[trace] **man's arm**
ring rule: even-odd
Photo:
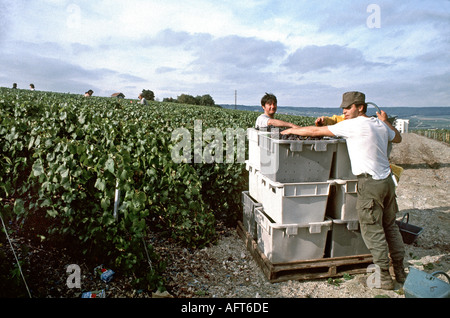
[[[299,128],[300,128],[300,126],[287,122],[281,120],[275,119],[269,119],[267,124],[270,126],[281,127]]]
[[[378,118],[386,124],[389,128],[395,132],[395,136],[393,140],[391,141],[394,143],[400,143],[402,140],[401,134],[399,132],[388,120],[388,115],[382,110],[379,111],[381,112],[377,112],[377,114]]]
[[[315,137],[328,136],[332,137],[335,136],[329,129],[327,126],[315,127],[317,126],[308,126],[306,127],[291,128],[283,131],[282,130],[281,134],[293,134],[302,136]]]

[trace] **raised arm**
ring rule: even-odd
[[[388,116],[385,111],[381,110],[379,111],[381,112],[377,112],[377,117],[382,121],[391,129],[395,132],[395,136],[393,140],[391,141],[394,143],[399,143],[403,140],[402,139],[400,132],[388,121]]]

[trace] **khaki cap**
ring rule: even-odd
[[[350,92],[347,92],[343,94],[343,98],[342,102],[340,106],[341,108],[345,108],[353,104],[365,104],[365,94],[360,92],[354,91]]]

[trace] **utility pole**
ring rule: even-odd
[[[237,90],[235,90],[235,109],[236,111],[237,103]]]

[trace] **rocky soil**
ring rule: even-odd
[[[133,289],[130,283],[130,278],[116,274],[112,282],[106,284],[93,277],[92,268],[68,258],[64,250],[53,250],[43,249],[38,246],[29,246],[25,251],[22,247],[28,243],[23,238],[12,237],[21,257],[27,257],[32,265],[27,272],[28,283],[34,297],[80,297],[81,291],[106,289],[107,298],[138,298],[161,297],[190,298],[364,298],[382,297],[404,298],[402,285],[396,283],[396,291],[387,291],[368,288],[365,284],[368,274],[359,274],[331,280],[325,279],[269,283],[239,237],[235,228],[220,227],[221,238],[217,244],[200,250],[189,250],[155,236],[151,237],[157,253],[169,261],[166,272],[167,294],[153,294],[147,291]],[[449,184],[450,178],[450,145],[410,133],[403,135],[403,143],[394,145],[390,161],[404,168],[397,191],[398,203],[400,211],[398,218],[409,212],[409,223],[425,228],[423,232],[414,244],[406,246],[406,265],[430,272],[440,270],[450,274],[450,246],[449,242],[450,216]],[[69,289],[66,285],[66,266],[73,263],[80,264],[82,276],[82,289]],[[0,246],[5,251],[9,250],[9,246]]]

